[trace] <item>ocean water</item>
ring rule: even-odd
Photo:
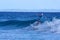
[[[60,40],[60,12],[0,12],[0,40]],[[44,23],[39,23],[38,25],[34,25],[36,22],[38,18],[38,15],[41,14],[41,13],[45,14],[43,15],[46,16],[47,19],[48,20],[44,21]],[[36,29],[35,30],[35,28],[36,28]]]

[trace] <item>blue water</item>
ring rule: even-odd
[[[39,29],[36,31],[36,30],[33,30],[33,28],[31,27],[31,24],[34,24],[34,22],[36,22],[37,19],[38,19],[38,16],[37,15],[41,14],[42,12],[0,12],[0,33],[1,33],[0,38],[1,40],[8,40],[9,39],[9,40],[60,40],[59,36],[60,37],[60,30],[57,30],[58,28],[60,28],[60,12],[43,12],[44,16],[46,16],[47,17],[47,22],[46,21],[38,26]],[[48,27],[48,24],[51,24],[49,26],[51,26],[52,28]],[[52,33],[51,30],[55,30]],[[39,28],[39,26],[41,26],[41,29]],[[44,31],[41,31],[42,28]],[[57,31],[55,32],[55,31]],[[53,24],[53,25],[52,25]],[[56,28],[57,28],[57,29]],[[5,39],[4,39],[5,38]]]

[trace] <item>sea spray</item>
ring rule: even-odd
[[[37,26],[36,24],[35,26],[36,22],[30,25],[31,27],[32,25],[32,27],[35,31],[46,32],[56,33],[60,33],[60,19],[58,19],[54,17],[52,20],[53,21],[46,21],[43,23],[41,24],[40,22]]]

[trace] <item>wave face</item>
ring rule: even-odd
[[[27,27],[29,28],[25,30],[27,30],[32,28],[31,25],[33,25],[36,21],[38,17],[37,15],[41,13],[42,12],[0,12],[0,30],[5,30],[18,29],[27,28]],[[53,13],[55,12],[44,12],[44,15],[48,18],[46,19],[48,20],[43,23],[36,26],[38,29],[39,27],[38,31],[41,31],[41,29],[45,29],[41,32],[47,31],[45,32],[53,32],[58,31],[58,30],[60,26],[60,13],[58,12]],[[34,25],[33,27],[35,27]],[[55,31],[52,31],[53,30]]]

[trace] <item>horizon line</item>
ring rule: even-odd
[[[60,12],[60,9],[0,9],[0,12]]]

